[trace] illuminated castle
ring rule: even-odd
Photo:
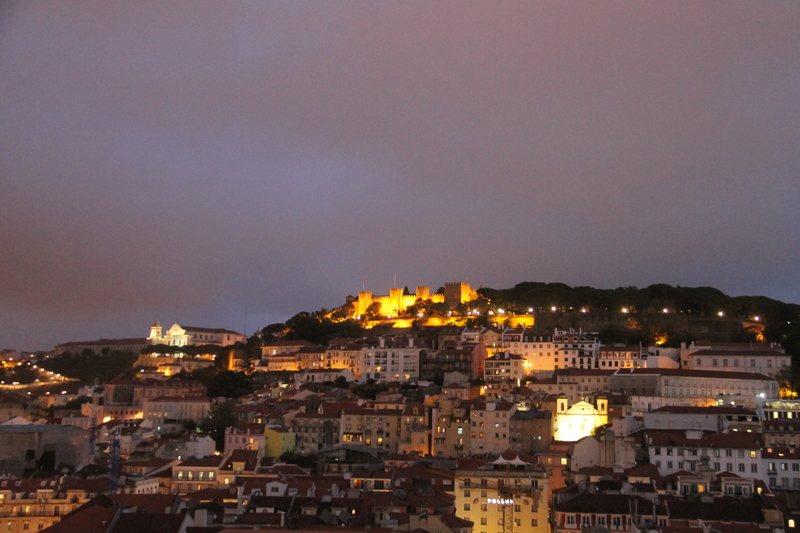
[[[374,296],[372,292],[362,291],[358,293],[358,298],[353,302],[354,308],[354,316],[361,316],[366,314],[369,307],[374,303],[381,304],[378,314],[384,316],[397,315],[404,312],[410,306],[414,305],[417,300],[430,300],[434,303],[445,303],[451,308],[461,303],[469,302],[478,298],[477,292],[471,289],[469,283],[455,282],[450,282],[444,284],[444,293],[431,293],[429,286],[417,286],[415,294],[403,294],[403,288],[391,288],[388,296]]]

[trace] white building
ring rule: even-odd
[[[660,475],[665,476],[684,470],[691,473],[699,471],[701,458],[708,457],[709,465],[715,472],[731,472],[741,476],[757,479],[765,479],[759,445],[754,434],[741,432],[727,433],[705,432],[701,430],[649,430],[645,429],[645,442],[649,452],[650,462],[658,468]]]
[[[419,344],[419,339],[413,336],[399,335],[395,336],[388,335],[379,337],[377,344],[372,344],[361,348],[359,359],[359,369],[356,373],[364,381],[370,379],[378,381],[406,381],[419,379],[420,360],[425,351],[424,347]]]
[[[715,405],[732,405],[755,409],[759,408],[764,398],[774,398],[778,396],[778,384],[776,380],[761,374],[746,372],[725,372],[706,370],[690,370],[659,368],[618,369],[609,379],[609,385],[612,391],[625,394],[631,397],[632,414],[636,414],[668,405],[706,406]]]
[[[781,370],[791,365],[791,356],[786,354],[783,348],[778,343],[714,343],[706,341],[691,344],[687,347],[682,345],[681,354],[681,366],[686,369],[723,371],[732,372],[754,372],[773,377]]]
[[[170,346],[205,345],[228,346],[240,342],[246,342],[247,336],[230,330],[217,328],[208,328],[181,326],[177,323],[170,327],[165,334],[162,334],[162,326],[157,318],[150,329],[150,335],[147,340],[148,344],[153,345],[163,344]]]

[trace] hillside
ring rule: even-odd
[[[646,342],[650,340],[676,345],[683,341],[702,339],[729,341],[763,340],[782,343],[789,353],[800,357],[800,305],[787,303],[761,296],[731,297],[712,287],[686,287],[657,284],[645,288],[621,287],[614,289],[597,289],[585,286],[573,287],[560,283],[524,282],[507,289],[480,288],[478,293],[491,302],[491,307],[503,309],[509,312],[528,312],[532,309],[536,317],[536,329],[549,329],[553,327],[572,327],[601,332],[610,341]]]

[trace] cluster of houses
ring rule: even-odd
[[[178,378],[155,368],[81,392],[92,398],[78,410],[56,409],[54,417],[40,417],[36,405],[64,404],[64,399],[7,392],[0,400],[0,531],[26,530],[123,532],[134,527],[177,533],[236,529],[325,531],[346,528],[385,532],[496,533],[519,531],[602,533],[609,531],[677,533],[793,533],[800,516],[800,401],[780,398],[776,374],[792,363],[779,345],[697,342],[678,348],[602,345],[596,334],[565,330],[543,333],[523,328],[441,328],[424,336],[398,331],[372,337],[337,339],[322,347],[303,341],[266,342],[252,370],[261,389],[235,400],[209,397],[202,382]],[[215,406],[228,402],[236,422],[225,429],[222,450],[214,438],[197,430]]]

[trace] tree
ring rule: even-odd
[[[380,302],[375,301],[368,306],[365,313],[368,319],[374,318],[380,316],[381,306]]]
[[[314,470],[316,468],[317,456],[314,454],[302,454],[295,452],[284,452],[279,458],[282,462],[289,464],[294,464],[300,466],[300,467]]]
[[[32,383],[37,379],[38,375],[37,371],[33,369],[29,363],[25,363],[25,364],[14,367],[11,376],[11,380],[23,384],[28,384]]]
[[[793,365],[786,367],[777,373],[776,377],[779,383],[780,398],[791,399],[796,399],[800,390],[800,367]]]
[[[261,330],[262,336],[263,341],[269,341],[281,338],[288,333],[288,329],[285,323],[275,323],[266,326]]]
[[[81,396],[67,402],[66,403],[63,408],[70,410],[80,409],[82,405],[86,403],[89,403],[93,400],[87,396]]]
[[[208,433],[215,441],[217,451],[224,452],[225,434],[226,428],[236,425],[237,419],[234,413],[232,403],[225,400],[225,402],[214,403],[209,410],[209,416],[201,423],[200,427],[202,431]]]
[[[233,398],[237,398],[249,394],[253,392],[253,384],[243,372],[238,372],[229,370],[225,370],[217,373],[206,382],[209,397],[214,398],[220,397]]]

